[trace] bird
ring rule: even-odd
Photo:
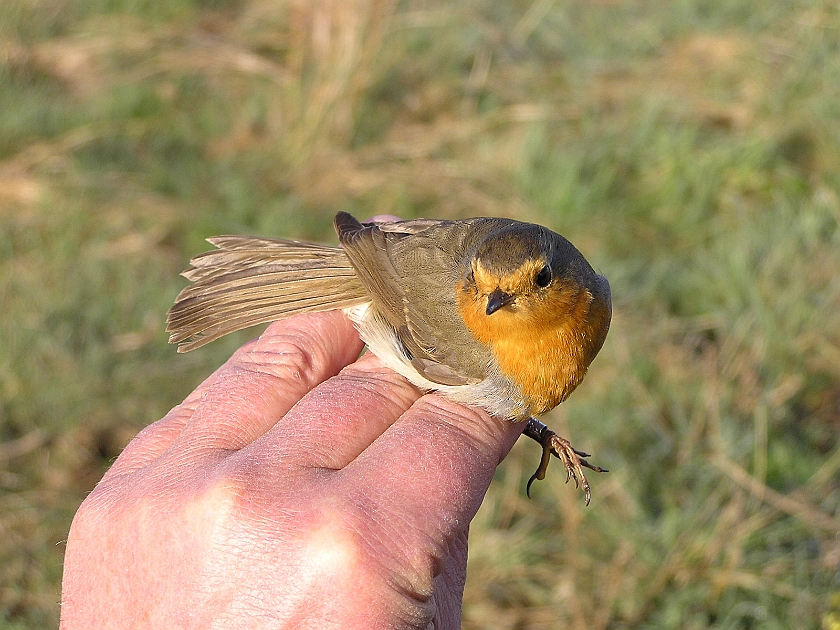
[[[369,350],[423,391],[435,391],[458,402],[477,406],[494,415],[526,424],[523,433],[539,442],[543,449],[539,466],[525,489],[529,497],[532,482],[544,479],[552,454],[564,463],[567,478],[583,489],[587,506],[592,493],[582,467],[608,472],[587,462],[588,456],[536,419],[565,400],[580,383],[606,339],[612,315],[610,284],[566,238],[540,225],[503,218],[482,217],[456,220],[421,219],[363,223],[344,211],[333,218],[340,247],[284,239],[241,236],[219,236],[207,239],[216,249],[196,255],[183,275],[190,282],[177,297],[167,316],[167,332],[180,353],[193,350],[236,330],[306,312],[342,309],[354,324]]]

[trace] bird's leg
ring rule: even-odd
[[[574,449],[569,441],[559,436],[536,418],[530,417],[524,430],[523,434],[537,441],[543,448],[540,464],[529,480],[526,489],[526,493],[530,498],[530,487],[534,480],[544,480],[551,455],[558,457],[564,464],[567,474],[567,484],[570,479],[574,479],[576,486],[581,487],[585,493],[585,504],[589,505],[591,496],[589,484],[583,471],[583,466],[597,472],[608,472],[607,470],[591,464],[585,459],[590,454]]]

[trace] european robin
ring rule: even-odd
[[[305,312],[344,309],[373,353],[423,391],[435,390],[457,401],[478,406],[493,414],[528,423],[523,432],[543,445],[541,464],[528,483],[544,478],[551,453],[563,460],[568,477],[583,487],[588,505],[591,492],[582,467],[605,471],[586,462],[587,456],[533,417],[553,409],[578,386],[606,338],[611,318],[611,297],[608,279],[596,273],[578,250],[565,238],[539,225],[498,218],[475,218],[455,221],[417,220],[363,224],[343,211],[334,220],[341,248],[288,240],[224,235],[207,240],[218,249],[197,255],[183,275],[193,283],[181,292],[167,317],[171,343],[179,343],[179,353],[195,349],[233,331]]]

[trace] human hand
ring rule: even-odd
[[[369,354],[356,361],[363,344],[340,311],[305,315],[272,324],[261,338],[246,345],[167,416],[140,432],[80,507],[69,533],[64,570],[61,627],[66,630],[109,627],[132,628],[458,628],[465,577],[468,529],[496,469],[523,427],[433,395],[424,395]]]

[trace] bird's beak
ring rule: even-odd
[[[516,296],[506,293],[500,289],[496,289],[489,295],[486,310],[486,315],[491,315],[501,308],[513,301]]]

